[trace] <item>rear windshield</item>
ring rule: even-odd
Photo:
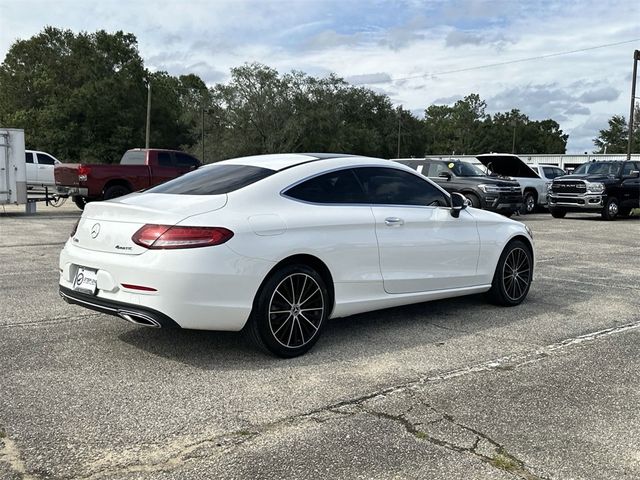
[[[239,189],[256,182],[275,173],[275,170],[252,166],[238,165],[226,165],[222,164],[206,166],[177,178],[147,190],[150,193],[180,194],[191,195],[215,195],[228,193]]]
[[[146,165],[146,151],[127,151],[121,158],[120,164],[125,165]]]

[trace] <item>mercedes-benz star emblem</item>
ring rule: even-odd
[[[97,223],[93,225],[91,231],[91,238],[95,239],[99,234],[100,230],[100,225],[101,224]]]

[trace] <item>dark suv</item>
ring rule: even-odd
[[[403,159],[398,161],[403,164],[411,167],[429,178],[450,193],[455,192],[461,193],[470,201],[472,206],[500,213],[506,216],[510,216],[521,208],[523,203],[523,198],[520,186],[517,181],[487,176],[482,170],[470,163],[459,160],[415,159]]]
[[[640,208],[640,162],[634,161],[597,161],[583,164],[576,168],[572,174],[555,178],[549,189],[549,208],[554,218],[563,218],[567,212],[585,212],[600,213],[604,219],[611,220],[618,216],[628,216],[633,208]]]

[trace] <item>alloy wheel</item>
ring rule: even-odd
[[[531,267],[529,255],[523,248],[514,248],[507,256],[504,262],[502,276],[504,291],[508,298],[513,301],[518,301],[526,294],[531,278]]]
[[[608,212],[611,217],[615,217],[618,213],[618,206],[617,202],[611,201],[608,206]]]
[[[324,318],[325,302],[322,290],[314,278],[304,273],[293,273],[284,278],[277,286],[272,295],[269,303],[268,322],[271,333],[278,343],[287,348],[299,348],[310,342],[316,335]]]

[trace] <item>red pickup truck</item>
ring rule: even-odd
[[[151,187],[177,177],[197,168],[201,165],[200,161],[188,154],[180,151],[156,149],[133,149],[127,151],[123,156],[119,165],[101,164],[60,164],[55,166],[54,173],[56,188],[59,194],[71,196],[76,205],[82,210],[88,201],[100,200],[106,200]]]

